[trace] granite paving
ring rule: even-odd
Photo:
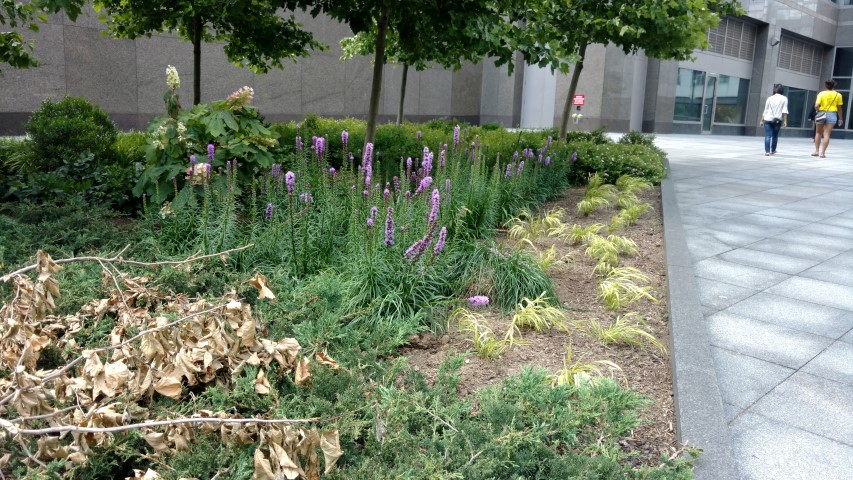
[[[670,272],[670,299],[682,307],[670,311],[679,438],[697,437],[697,427],[715,432],[703,439],[712,454],[699,460],[695,473],[697,480],[736,478],[752,480],[853,479],[853,140],[833,139],[825,159],[810,157],[813,146],[809,138],[781,137],[779,155],[764,157],[762,137],[658,135],[655,143],[668,153],[669,175],[662,185],[667,261]],[[684,285],[689,271],[693,271],[693,286]],[[701,417],[692,413],[703,408],[707,407]]]

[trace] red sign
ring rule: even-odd
[[[580,106],[584,105],[585,99],[585,95],[579,94],[573,96],[573,106]]]

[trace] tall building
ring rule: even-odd
[[[708,33],[709,50],[695,52],[695,61],[661,61],[640,55],[627,55],[614,46],[594,45],[588,51],[577,93],[583,96],[583,105],[571,109],[570,128],[586,130],[604,126],[610,131],[642,130],[646,132],[745,135],[763,134],[758,128],[758,118],[775,82],[783,84],[790,102],[787,135],[811,136],[812,124],[805,118],[824,80],[833,77],[843,98],[845,123],[833,136],[853,138],[849,105],[853,67],[853,0],[741,0],[746,16],[724,19]],[[68,95],[85,97],[107,111],[120,127],[140,129],[164,111],[165,67],[175,64],[184,80],[180,92],[184,105],[191,103],[192,46],[171,34],[135,40],[115,40],[101,35],[104,28],[92,11],[72,23],[61,15],[53,15],[36,36],[36,54],[43,66],[29,70],[6,69],[0,81],[0,134],[21,133],[27,117],[46,99]],[[202,102],[222,98],[245,84],[255,88],[255,103],[269,120],[297,120],[310,113],[338,117],[367,115],[372,70],[370,57],[341,61],[340,39],[350,34],[347,27],[330,19],[296,15],[330,49],[261,76],[227,63],[220,44],[202,45]],[[454,117],[474,123],[492,122],[531,129],[559,125],[570,77],[533,66],[518,65],[512,75],[487,60],[454,72],[438,69],[408,73],[405,112],[408,120],[420,121],[438,117]],[[390,65],[385,67],[380,121],[395,119],[400,95],[401,68]]]

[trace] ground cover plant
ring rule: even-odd
[[[537,262],[557,267],[559,254],[547,262],[493,236],[508,220],[530,218],[540,201],[558,196],[569,184],[573,152],[542,135],[510,154],[490,154],[485,131],[451,125],[444,138],[419,135],[415,126],[404,160],[381,157],[382,145],[360,147],[346,130],[319,136],[306,121],[287,148],[280,144],[250,162],[200,129],[203,145],[169,138],[186,156],[165,154],[164,137],[149,136],[148,170],[167,166],[179,173],[143,196],[140,218],[97,240],[80,239],[73,249],[60,240],[28,270],[22,244],[10,252],[3,287],[4,317],[13,320],[0,329],[0,428],[5,456],[0,458],[0,473],[15,478],[65,477],[70,478],[439,478],[565,478],[690,478],[690,462],[677,455],[642,462],[619,442],[644,424],[637,413],[649,399],[612,379],[526,369],[488,388],[467,393],[460,382],[470,356],[449,354],[434,377],[411,366],[398,348],[437,333],[462,329],[484,359],[495,362],[522,349],[530,337],[571,329],[553,282]],[[570,231],[553,213],[544,231]],[[177,131],[177,123],[163,117],[151,127],[155,134],[166,121]],[[530,244],[541,230],[519,228]],[[472,309],[490,303],[486,318]],[[206,119],[225,110],[198,110]],[[340,142],[340,150],[329,149],[331,137]],[[575,358],[564,366],[583,370]],[[519,145],[518,135],[501,132]],[[492,323],[496,315],[509,323]]]

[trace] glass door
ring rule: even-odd
[[[716,95],[718,76],[709,74],[706,81],[705,95],[703,100],[702,115],[702,134],[710,134],[712,126],[714,114],[716,107]]]

